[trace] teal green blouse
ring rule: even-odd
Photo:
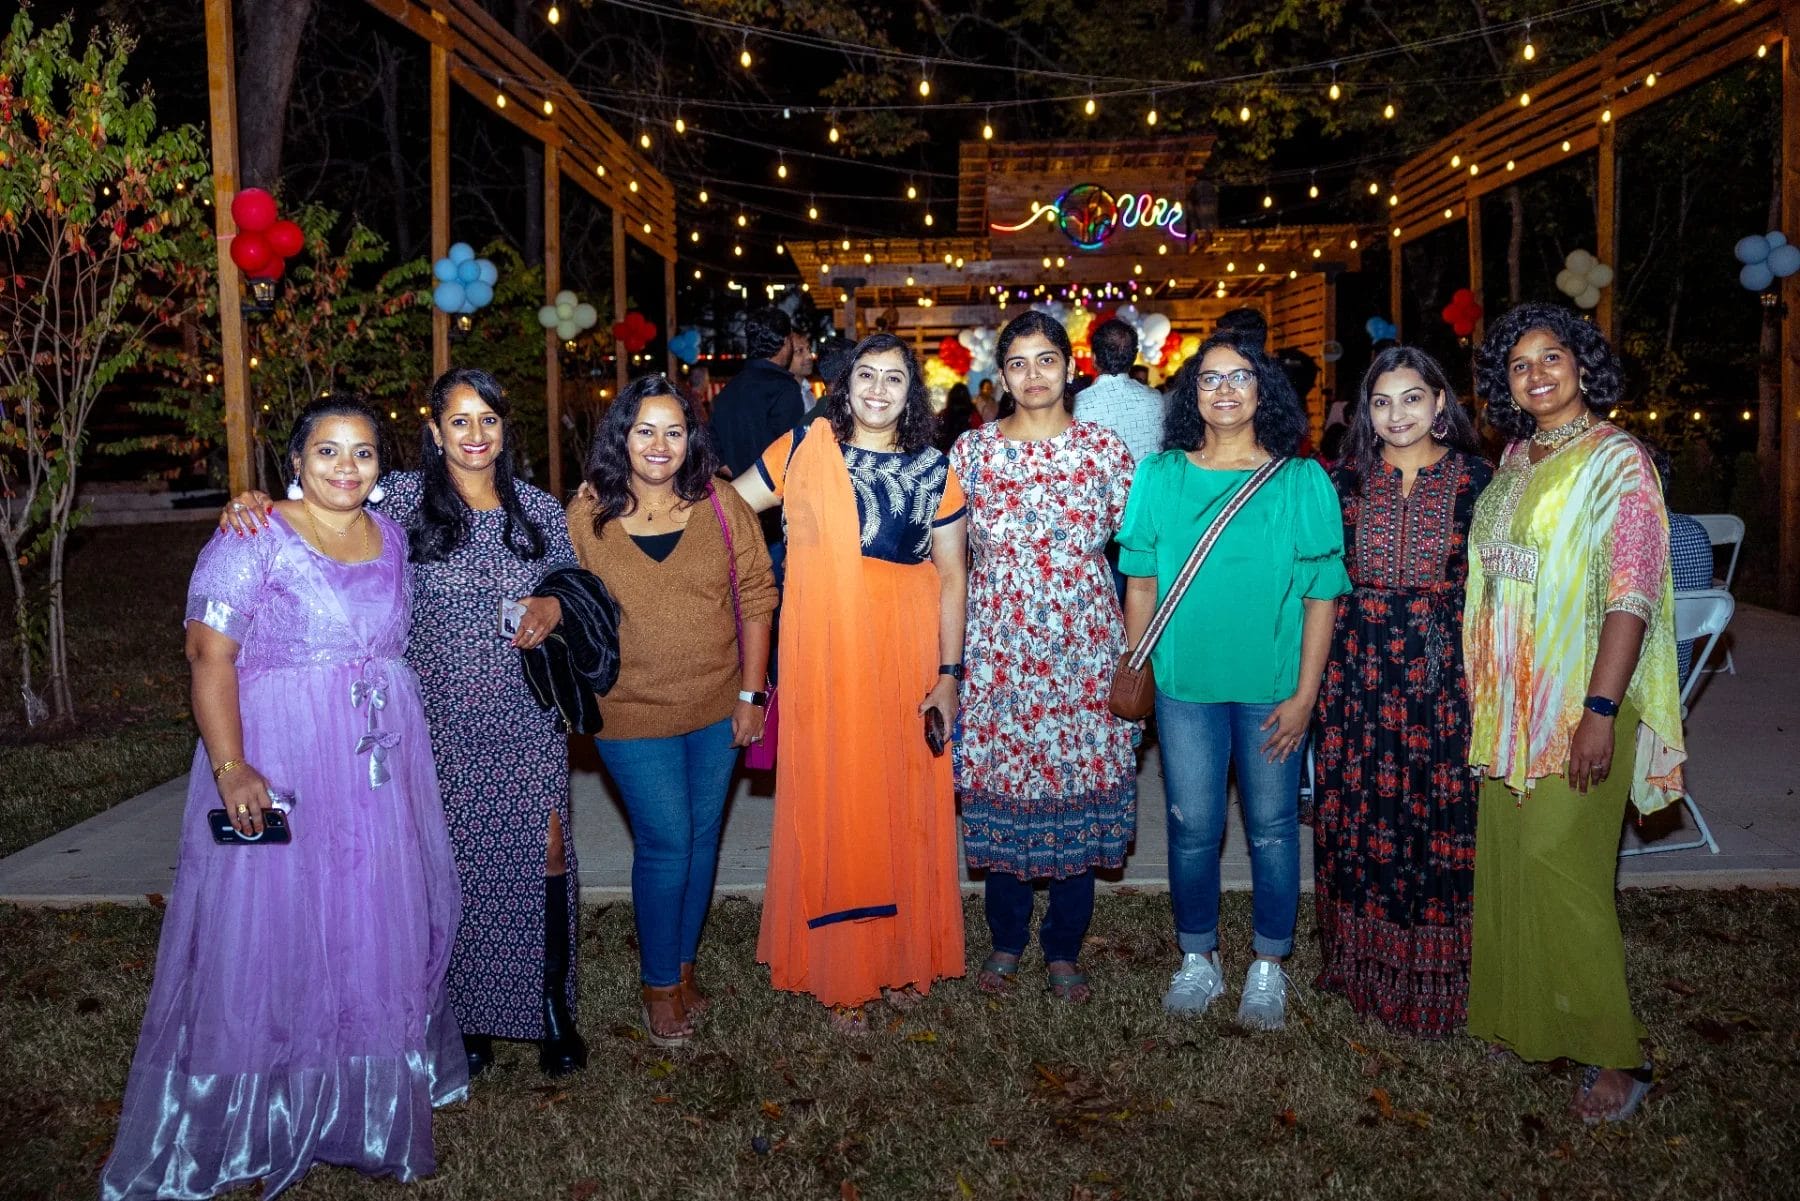
[[[1344,562],[1342,514],[1336,492],[1322,467],[1314,460],[1295,458],[1288,461],[1227,526],[1174,614],[1151,657],[1158,691],[1174,699],[1190,702],[1276,703],[1292,696],[1298,679],[1303,621],[1303,599],[1333,599],[1352,590]],[[1147,458],[1138,466],[1119,535],[1119,570],[1127,576],[1155,577],[1160,603],[1208,524],[1253,473],[1193,466],[1183,451],[1171,449]]]

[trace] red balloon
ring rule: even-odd
[[[281,279],[285,272],[285,259],[271,253],[268,264],[260,270],[249,275],[250,278],[263,279]]]
[[[232,260],[245,274],[253,277],[265,274],[271,261],[277,259],[264,236],[258,232],[239,233],[233,240],[230,251]]]
[[[268,230],[266,235],[269,246],[276,255],[283,259],[294,257],[303,250],[305,242],[304,232],[293,220],[277,220]]]
[[[231,215],[241,231],[253,233],[261,233],[268,230],[277,221],[277,210],[274,198],[265,190],[258,188],[249,188],[239,191],[234,197],[231,204]]]

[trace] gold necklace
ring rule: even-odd
[[[1585,410],[1574,419],[1551,430],[1538,430],[1531,435],[1532,445],[1549,449],[1555,449],[1579,436],[1593,426],[1594,421],[1591,411]]]
[[[668,513],[680,505],[679,497],[673,498],[661,504],[654,504],[647,500],[634,497],[640,507],[645,513],[645,520],[653,524],[658,516]]]
[[[361,549],[361,561],[367,561],[370,557],[367,511],[359,509],[357,519],[350,524],[360,525],[362,530]],[[313,532],[314,539],[321,551],[327,553],[322,533],[310,506],[302,502],[302,506]],[[332,530],[340,538],[348,536],[349,530],[348,526],[343,530]]]

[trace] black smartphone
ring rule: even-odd
[[[264,829],[262,834],[251,837],[242,836],[232,825],[228,813],[222,808],[210,810],[207,817],[215,843],[221,845],[285,845],[291,842],[291,833],[285,813],[278,809],[269,806],[262,811]]]
[[[940,711],[933,707],[926,709],[924,715],[924,733],[927,744],[934,756],[942,756],[947,742],[944,720]]]

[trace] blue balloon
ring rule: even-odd
[[[1765,262],[1746,263],[1740,270],[1740,283],[1745,289],[1755,292],[1767,290],[1774,282],[1774,274]]]
[[[455,280],[438,283],[433,293],[434,302],[438,308],[448,313],[458,312],[466,301],[464,286]]]
[[[476,282],[479,278],[479,269],[473,259],[466,259],[456,264],[457,280],[465,285]]]
[[[669,340],[668,347],[669,351],[685,364],[692,365],[698,358],[700,343],[700,334],[698,328],[687,328]]]
[[[1800,271],[1800,248],[1788,243],[1783,243],[1772,250],[1765,264],[1777,278],[1786,278]]]
[[[1753,264],[1760,263],[1767,259],[1772,248],[1771,243],[1762,235],[1749,235],[1739,240],[1734,247],[1734,254],[1738,261],[1745,264]]]
[[[491,260],[483,258],[476,261],[479,274],[478,277],[480,282],[491,287],[497,283],[498,274],[497,269]]]
[[[463,285],[465,298],[467,302],[478,309],[490,303],[493,297],[493,291],[490,285],[477,279]]]
[[[1771,231],[1765,235],[1765,241],[1772,248],[1787,244],[1788,240],[1780,230]]]
[[[432,268],[434,277],[441,282],[454,282],[458,278],[456,265],[446,256],[434,261]]]
[[[449,249],[449,257],[453,262],[460,263],[474,259],[475,255],[472,247],[464,242],[456,242]]]
[[[460,314],[473,314],[476,310],[476,306],[471,302],[465,299],[464,303],[455,311]]]

